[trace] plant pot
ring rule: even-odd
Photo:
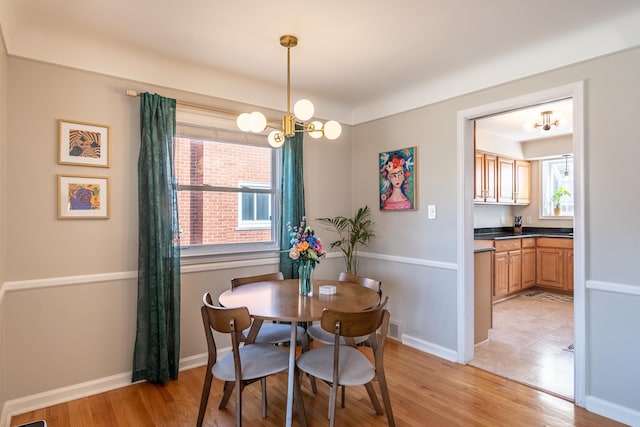
[[[555,207],[554,206],[553,211],[554,216],[560,216],[561,212],[561,208],[559,207]]]

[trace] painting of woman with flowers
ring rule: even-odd
[[[380,210],[415,210],[415,147],[411,147],[389,152],[380,153],[379,158],[380,203]]]

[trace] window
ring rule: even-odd
[[[279,199],[278,172],[280,150],[269,147],[264,136],[248,136],[233,129],[235,122],[223,123],[224,128],[214,127],[202,116],[193,124],[193,114],[181,115],[178,109],[178,125],[175,140],[174,170],[178,183],[178,214],[182,256],[225,254],[235,254],[247,252],[269,251],[278,250],[276,204]]]
[[[239,228],[270,228],[271,222],[271,194],[267,193],[241,193],[238,197],[238,220]],[[241,183],[239,187],[250,189],[271,189],[268,185],[257,183]]]
[[[573,158],[569,155],[559,158],[550,159],[541,161],[541,179],[542,201],[541,205],[542,213],[542,217],[553,217],[558,216],[569,217],[573,217],[574,213],[573,192],[573,181],[574,177],[573,164]],[[554,200],[554,194],[558,193],[556,197],[557,203]]]

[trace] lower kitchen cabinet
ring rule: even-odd
[[[573,290],[573,239],[545,238],[537,238],[536,246],[537,268],[536,274],[538,285],[562,290]]]
[[[494,284],[493,295],[494,299],[500,298],[504,296],[522,289],[522,262],[521,239],[511,239],[495,241],[494,246],[495,250],[494,259]]]
[[[522,288],[524,289],[532,287],[536,285],[536,245],[535,238],[523,238],[521,243],[522,247]]]

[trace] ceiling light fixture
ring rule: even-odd
[[[541,112],[543,124],[540,124],[536,122],[532,123],[525,123],[524,128],[527,132],[532,132],[536,129],[541,127],[544,132],[551,130],[552,126],[556,126],[557,127],[561,125],[561,121],[558,119],[552,121],[552,117],[553,111],[545,111]]]
[[[296,132],[308,132],[312,138],[320,138],[322,135],[331,140],[337,139],[341,135],[342,129],[340,124],[336,121],[331,120],[323,123],[317,120],[305,125],[304,121],[311,119],[314,114],[314,107],[310,100],[304,99],[297,101],[294,107],[292,115],[290,105],[290,49],[296,46],[298,42],[297,37],[292,35],[284,35],[280,37],[280,45],[287,48],[287,113],[282,119],[282,124],[281,129],[276,129],[269,133],[268,137],[268,141],[270,145],[276,148],[282,146],[285,141],[285,137],[290,137],[294,136]],[[237,125],[241,130],[259,133],[265,130],[268,125],[266,117],[261,112],[241,113],[237,119]],[[296,129],[297,124],[301,129]]]

